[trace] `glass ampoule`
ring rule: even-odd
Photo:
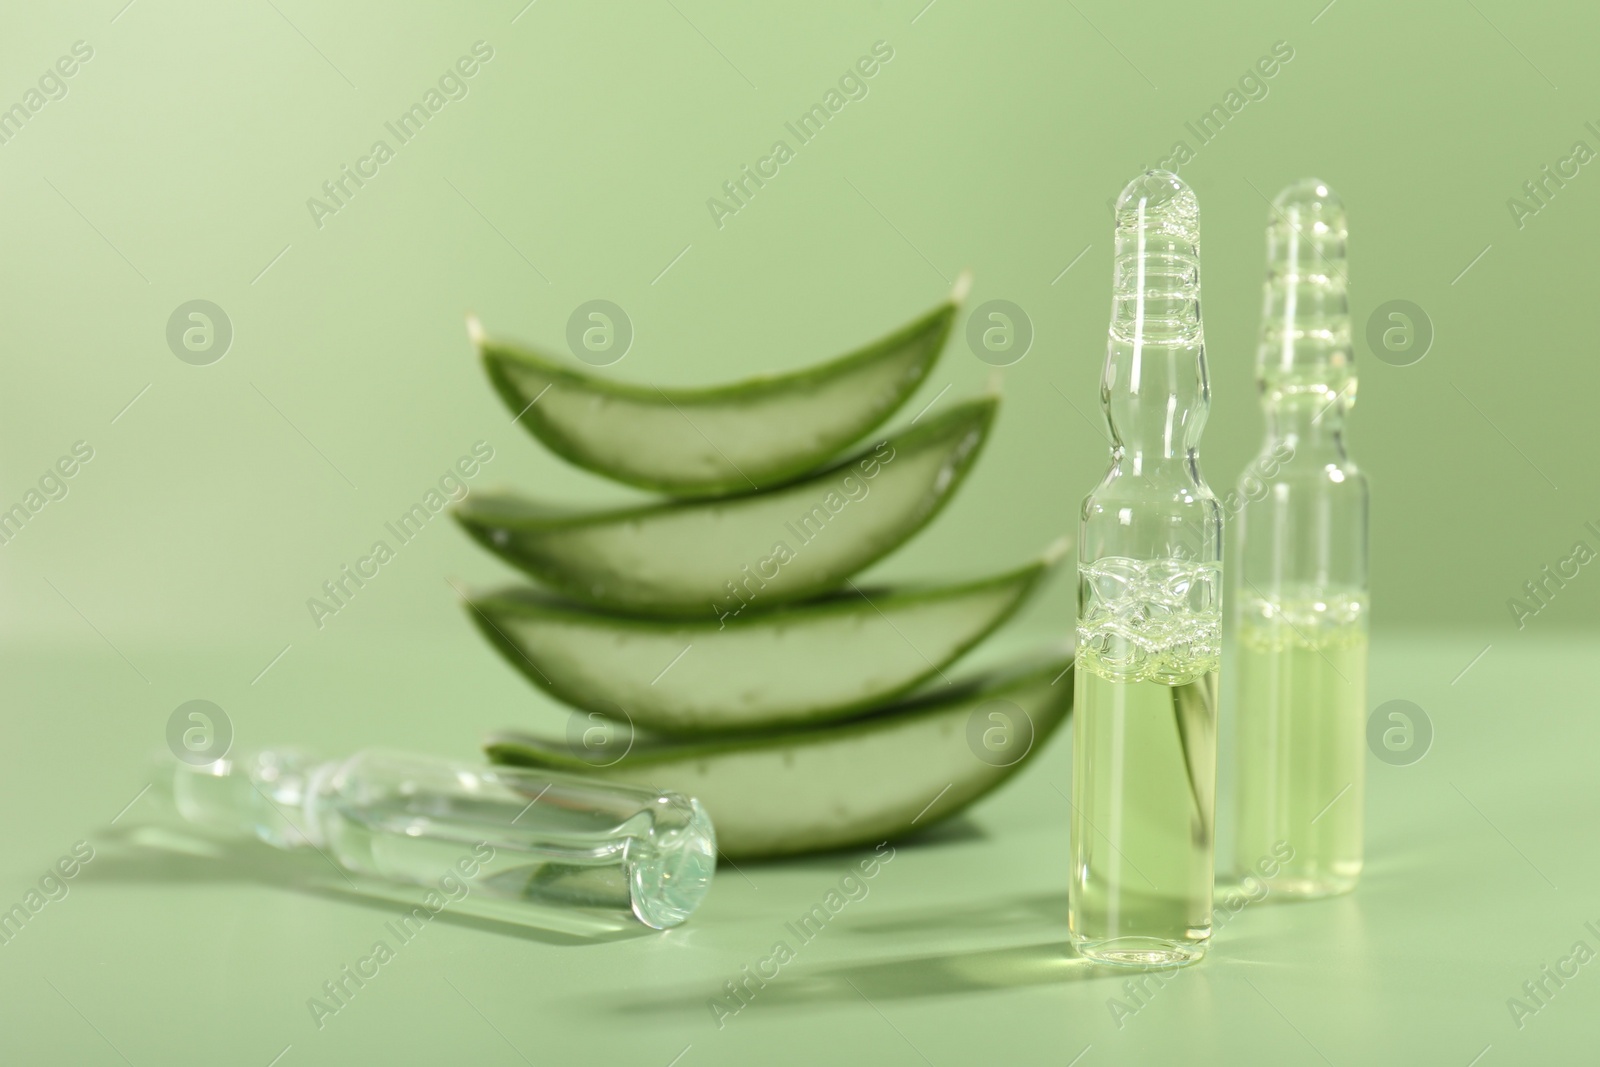
[[[1254,481],[1239,523],[1237,758],[1239,781],[1236,863],[1285,896],[1319,897],[1353,890],[1361,872],[1368,637],[1367,549],[1368,493],[1366,480],[1346,452],[1343,423],[1356,395],[1346,270],[1347,218],[1341,201],[1323,182],[1308,178],[1281,191],[1268,214],[1266,278],[1256,376],[1268,426],[1261,459],[1245,477]]]
[[[1112,443],[1109,470],[1083,504],[1081,515],[1071,832],[1070,930],[1073,946],[1085,957],[1111,963],[1161,967],[1201,958],[1211,931],[1217,694],[1220,649],[1222,508],[1200,474],[1197,447],[1210,402],[1200,305],[1198,203],[1191,189],[1174,174],[1152,170],[1129,184],[1116,205],[1112,315],[1100,393]]]
[[[464,913],[568,931],[602,932],[639,924],[659,929],[681,924],[707,894],[718,854],[710,819],[697,801],[679,794],[521,768],[475,765],[371,749],[340,760],[324,760],[295,749],[276,749],[199,766],[179,765],[173,795],[180,813],[193,824],[254,835],[278,848],[313,847],[344,871],[381,883],[460,889]]]

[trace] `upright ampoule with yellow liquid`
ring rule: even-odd
[[[1367,482],[1346,451],[1344,422],[1356,392],[1348,298],[1346,213],[1340,200],[1323,181],[1307,179],[1280,192],[1268,214],[1267,269],[1256,377],[1269,428],[1263,452],[1279,459],[1239,518],[1238,620],[1236,645],[1238,812],[1235,859],[1239,869],[1261,872],[1263,859],[1290,856],[1264,881],[1272,894],[1312,898],[1353,890],[1362,868],[1363,804],[1368,637]]]
[[[1128,185],[1116,205],[1113,307],[1100,393],[1113,446],[1106,476],[1084,501],[1081,514],[1071,833],[1070,934],[1079,954],[1099,961],[1157,968],[1200,959],[1211,932],[1217,689],[1220,646],[1222,509],[1200,474],[1197,447],[1210,402],[1199,298],[1199,214],[1195,193],[1175,175],[1153,170]]]

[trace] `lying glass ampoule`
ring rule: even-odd
[[[470,765],[371,749],[342,760],[324,761],[294,749],[279,749],[197,767],[180,764],[173,784],[179,813],[197,825],[253,834],[278,848],[313,847],[345,870],[370,878],[426,887],[465,884],[467,897],[497,901],[492,917],[544,927],[540,914],[582,912],[596,931],[641,923],[659,930],[681,924],[707,894],[717,856],[713,825],[698,801],[672,793],[512,767]]]
[[[1198,203],[1191,189],[1173,174],[1153,170],[1127,185],[1116,206],[1113,306],[1100,394],[1112,440],[1110,467],[1103,481],[1084,501],[1081,520],[1071,831],[1070,932],[1074,946],[1083,956],[1106,962],[1160,967],[1200,959],[1211,932],[1217,687],[1220,646],[1222,509],[1200,474],[1196,449],[1210,403],[1199,297]]]
[[[1347,218],[1342,203],[1326,184],[1312,178],[1280,192],[1268,216],[1266,282],[1256,374],[1269,429],[1262,454],[1274,459],[1240,517],[1237,752],[1239,781],[1236,861],[1241,869],[1260,875],[1271,891],[1292,896],[1320,896],[1353,890],[1362,867],[1367,655],[1367,482],[1345,450],[1343,424],[1356,393],[1346,275]]]

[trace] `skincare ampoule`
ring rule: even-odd
[[[1238,866],[1259,876],[1276,865],[1274,876],[1262,878],[1272,892],[1304,898],[1346,892],[1355,887],[1362,865],[1363,806],[1368,630],[1367,555],[1368,493],[1366,479],[1346,453],[1343,422],[1356,394],[1346,276],[1347,217],[1341,201],[1324,183],[1313,179],[1294,184],[1278,195],[1268,216],[1266,282],[1256,374],[1268,428],[1262,457],[1272,457],[1241,516],[1237,678]],[[1293,851],[1286,863],[1270,862]]]
[[[345,871],[376,880],[417,886],[462,885],[475,913],[538,926],[555,925],[541,917],[583,920],[595,932],[639,923],[659,929],[681,924],[707,894],[717,856],[712,822],[698,802],[678,794],[514,767],[480,766],[374,749],[329,762],[293,749],[276,749],[200,766],[179,765],[174,782],[174,798],[181,814],[192,823],[253,835],[279,848],[313,847]]]
[[[1100,961],[1149,967],[1200,959],[1211,930],[1217,691],[1220,646],[1222,509],[1200,474],[1197,447],[1210,402],[1200,308],[1198,205],[1192,190],[1173,174],[1153,170],[1127,185],[1116,206],[1112,316],[1100,392],[1112,443],[1109,470],[1083,504],[1081,519],[1071,830],[1070,933],[1079,954]]]

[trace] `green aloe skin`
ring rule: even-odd
[[[1066,718],[1072,706],[1072,656],[1066,652],[957,682],[844,723],[746,735],[659,742],[624,737],[620,756],[518,734],[501,734],[489,740],[485,751],[494,762],[591,773],[612,781],[651,784],[698,798],[711,815],[722,852],[731,858],[770,857],[874,843],[945,820],[997,787],[1038,751]]]
[[[682,735],[761,729],[844,718],[875,707],[923,683],[944,684],[943,669],[1010,618],[1045,580],[1067,546],[1063,543],[1039,561],[994,577],[939,587],[858,588],[775,610],[682,620],[645,619],[594,610],[523,588],[471,599],[466,606],[488,640],[536,685],[576,708],[607,714],[624,707],[634,725],[656,733]]]
[[[565,597],[610,610],[647,615],[690,617],[764,608],[830,591],[913,536],[949,502],[980,452],[995,417],[999,399],[987,397],[954,406],[831,466],[777,489],[707,500],[670,502],[596,511],[571,511],[516,496],[473,495],[456,508],[455,518],[483,546]]]
[[[839,358],[795,372],[702,389],[668,389],[628,383],[576,370],[533,348],[487,337],[474,319],[468,326],[491,382],[517,420],[550,449],[576,465],[616,481],[677,496],[711,496],[771,488],[817,467],[873,430],[892,415],[924,381],[940,355],[971,282],[964,274],[946,301],[883,338]]]
[[[890,417],[925,380],[947,338],[970,281],[964,275],[947,301],[893,334],[846,356],[799,372],[696,391],[634,386],[563,367],[535,351],[488,338],[471,323],[489,378],[518,419],[555,453],[597,474],[668,496],[638,505],[582,511],[510,494],[477,494],[459,504],[454,517],[475,540],[539,584],[467,598],[468,613],[494,647],[533,683],[580,712],[563,743],[518,733],[497,736],[486,747],[492,760],[674,788],[701,800],[711,813],[725,856],[762,858],[873,843],[942,821],[999,785],[1056,730],[1072,708],[1072,656],[1060,653],[959,682],[944,670],[1014,614],[1043,581],[1068,546],[1057,545],[1038,561],[993,577],[944,585],[859,586],[853,577],[914,536],[949,503],[984,447],[998,409],[997,395],[924,411],[899,430],[839,456]]]

